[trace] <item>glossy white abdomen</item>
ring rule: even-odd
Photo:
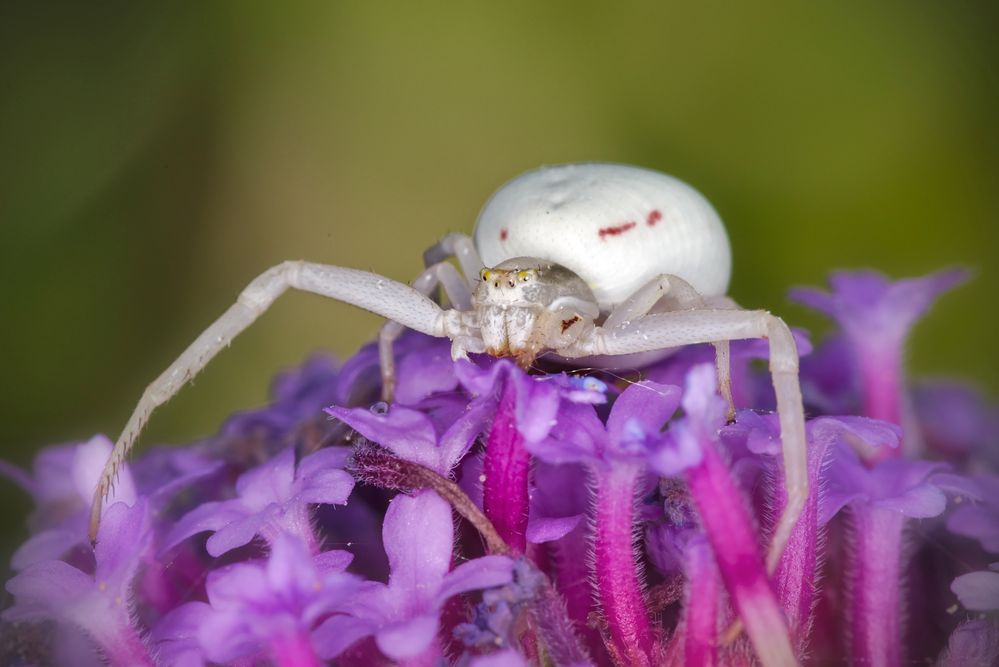
[[[722,221],[707,200],[690,186],[665,174],[641,168],[614,164],[574,164],[541,168],[522,175],[507,183],[490,198],[479,215],[474,232],[475,244],[487,268],[514,257],[534,257],[559,263],[574,271],[590,286],[602,311],[608,311],[654,277],[664,273],[680,276],[706,297],[725,295],[731,272],[731,250]]]

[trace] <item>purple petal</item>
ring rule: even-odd
[[[450,341],[423,336],[417,336],[422,339],[419,349],[412,350],[402,356],[397,366],[397,379],[395,397],[397,403],[408,405],[416,404],[435,392],[446,392],[454,390],[458,384],[450,352]]]
[[[703,457],[702,447],[698,439],[699,430],[691,427],[690,423],[680,423],[672,427],[668,435],[647,457],[648,465],[659,475],[665,477],[673,477],[699,464]]]
[[[526,534],[527,542],[539,544],[560,539],[572,531],[584,518],[583,513],[571,516],[551,518],[531,516],[529,519]]]
[[[702,364],[691,369],[687,376],[682,399],[682,406],[687,416],[694,422],[703,426],[707,430],[712,431],[716,430],[724,424],[724,417],[727,407],[718,392],[717,376],[713,364]]]
[[[3,612],[3,618],[10,620],[48,619],[55,615],[55,611],[64,607],[68,601],[76,600],[93,589],[93,582],[92,578],[68,564],[61,561],[50,561],[34,565],[9,580],[6,584],[6,590],[17,598],[15,605]]]
[[[946,509],[947,500],[945,494],[934,486],[924,485],[907,490],[900,495],[890,498],[876,500],[870,503],[874,506],[883,508],[898,512],[910,518],[928,518],[938,516]]]
[[[349,473],[339,469],[329,469],[313,472],[308,479],[296,484],[300,489],[293,500],[300,503],[327,504],[342,505],[346,503],[354,487],[354,479]]]
[[[317,590],[319,583],[318,575],[307,547],[301,540],[286,534],[281,534],[274,541],[265,569],[270,590],[291,593],[302,590]]]
[[[441,436],[438,456],[440,463],[437,472],[444,475],[449,475],[452,469],[456,466],[469,450],[478,435],[480,435],[488,420],[493,415],[493,406],[487,402],[474,402],[468,405],[467,411]]]
[[[280,503],[292,496],[295,471],[295,454],[293,448],[285,448],[270,460],[248,471],[239,477],[236,484],[236,490],[241,503],[249,509],[260,510],[272,503]]]
[[[146,502],[141,500],[131,507],[118,502],[106,510],[98,532],[95,553],[96,566],[95,579],[98,584],[121,589],[127,586],[152,543],[152,529]]]
[[[386,512],[383,527],[383,541],[391,568],[390,587],[434,596],[450,566],[453,541],[453,525],[450,505],[431,490],[425,490],[413,496],[398,495],[391,502]]]
[[[980,611],[987,612],[999,610],[999,572],[993,571],[978,571],[959,576],[954,581],[951,586],[951,590],[956,594],[965,608],[972,611]]]
[[[214,532],[229,524],[247,517],[247,510],[240,505],[238,501],[225,501],[204,503],[180,518],[167,535],[161,548],[161,552],[165,552],[189,537],[201,532],[210,531]]]
[[[961,460],[977,452],[996,451],[999,447],[999,412],[994,405],[987,403],[979,390],[963,383],[937,381],[918,384],[913,391],[914,408],[919,420],[922,436],[932,450],[939,454]]]
[[[313,558],[313,563],[318,572],[324,574],[334,572],[344,572],[354,559],[354,555],[351,552],[342,550],[331,550],[319,554]]]
[[[261,642],[237,611],[231,611],[220,613],[213,613],[203,620],[198,629],[198,643],[203,647],[205,654],[212,662],[227,664],[238,658],[255,656],[263,659]]]
[[[429,648],[435,639],[440,620],[435,613],[418,616],[401,623],[390,625],[379,630],[375,636],[377,646],[386,656],[394,660],[402,660],[419,655]]]
[[[560,401],[559,387],[554,383],[533,378],[527,375],[508,360],[502,359],[482,368],[468,361],[461,361],[454,365],[459,380],[473,396],[498,399],[502,387],[512,382],[516,393],[516,420],[517,428],[527,443],[535,442],[544,438],[555,423]]]
[[[228,523],[217,530],[206,542],[206,550],[212,557],[218,557],[232,550],[249,544],[269,519],[268,513],[261,512],[253,514],[246,515]]]
[[[86,538],[81,525],[80,530],[57,529],[47,530],[32,536],[16,550],[11,559],[11,567],[16,571],[20,571],[33,564],[51,560],[58,560],[72,547],[84,542]]]
[[[296,472],[296,479],[301,483],[308,483],[312,476],[333,469],[343,470],[352,450],[347,447],[326,447],[306,456],[299,461]]]
[[[617,452],[622,454],[629,452],[636,454],[643,454],[651,441],[658,439],[660,433],[679,405],[682,392],[679,387],[646,381],[632,384],[615,401],[607,421],[607,433]]]
[[[209,602],[216,611],[239,610],[248,601],[255,600],[264,606],[271,597],[269,584],[259,564],[241,562],[208,572],[206,583],[206,590]]]
[[[312,634],[312,641],[318,656],[323,659],[332,660],[338,656],[357,641],[374,633],[377,629],[377,625],[368,619],[342,615],[337,615],[331,617],[322,623]]]
[[[198,641],[199,628],[204,624],[212,612],[210,606],[202,602],[189,602],[173,609],[153,627],[150,637],[152,643],[155,647],[157,657],[160,663],[180,667],[203,667],[206,659]]]
[[[437,599],[439,605],[443,605],[446,600],[454,595],[468,591],[497,587],[512,582],[514,561],[504,556],[484,556],[461,564],[444,577]]]
[[[952,532],[977,540],[983,548],[991,553],[999,553],[999,476],[990,474],[976,476],[972,481],[977,490],[970,501],[958,506],[949,518],[947,526]]]
[[[559,411],[556,423],[547,437],[537,442],[525,442],[525,446],[532,454],[549,463],[560,464],[598,460],[603,456],[608,440],[606,432],[592,405],[568,403],[563,405]]]
[[[334,406],[327,408],[326,412],[342,421],[368,439],[386,448],[405,460],[437,470],[438,466],[437,437],[430,419],[421,412],[396,405],[390,407],[383,415],[364,408],[351,409]]]

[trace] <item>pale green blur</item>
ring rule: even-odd
[[[999,146],[994,3],[723,3],[676,8],[652,3],[250,3],[23,4],[0,9],[0,274],[5,379],[0,395],[2,457],[24,463],[43,443],[87,437],[98,430],[115,437],[143,388],[263,269],[283,259],[304,258],[368,269],[405,281],[418,273],[422,249],[447,231],[469,231],[481,204],[504,180],[541,164],[593,160],[633,163],[666,171],[692,183],[712,200],[728,224],[735,253],[733,295],[745,305],[768,308],[808,327],[822,321],[785,302],[787,286],[820,283],[836,267],[875,267],[901,277],[956,264],[974,268],[975,282],[946,297],[916,332],[910,355],[915,372],[964,376],[997,389],[996,313]],[[141,442],[182,441],[212,432],[228,412],[261,402],[273,372],[322,347],[347,356],[376,331],[378,319],[314,297],[289,295],[155,418]],[[1,497],[16,514],[26,505],[11,491]]]

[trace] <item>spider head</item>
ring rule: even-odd
[[[535,258],[521,258],[507,260],[492,268],[483,268],[480,273],[480,279],[474,291],[474,305],[537,308],[546,308],[558,299],[567,296],[593,302],[592,292],[576,274],[561,265]]]
[[[513,258],[494,267],[483,269],[473,295],[473,308],[477,312],[482,339],[487,352],[495,356],[515,356],[522,366],[528,366],[541,351],[557,349],[578,337],[580,333],[599,313],[591,290],[574,272],[558,264],[534,258]]]

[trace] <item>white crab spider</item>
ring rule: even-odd
[[[742,310],[724,296],[730,276],[731,259],[728,239],[720,219],[709,203],[689,185],[654,171],[622,165],[580,164],[544,168],[521,175],[497,191],[481,211],[472,239],[459,233],[447,236],[424,254],[428,268],[409,286],[369,272],[302,261],[287,261],[266,271],[244,288],[236,303],[197,338],[168,369],[148,386],[115,445],[96,490],[89,527],[94,540],[103,502],[121,464],[154,409],[172,396],[291,286],[349,303],[388,318],[379,338],[384,390],[390,398],[394,380],[392,342],[404,328],[452,340],[452,356],[458,360],[472,351],[514,357],[526,369],[540,353],[551,352],[564,358],[605,357],[659,351],[696,343],[715,343],[721,390],[732,405],[728,387],[728,340],[769,338],[771,373],[777,399],[788,501],[778,523],[768,556],[768,569],[774,569],[807,497],[804,419],[798,376],[798,358],[794,339],[784,322],[764,310]],[[444,309],[429,297],[440,285],[452,307]],[[446,260],[456,258],[460,271]]]

